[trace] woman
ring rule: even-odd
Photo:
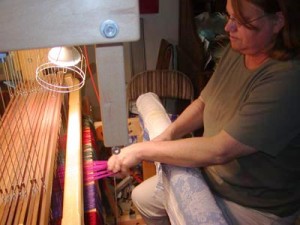
[[[226,49],[213,76],[198,98],[165,131],[153,141],[135,144],[123,149],[120,154],[110,158],[108,164],[109,169],[115,172],[127,173],[128,169],[144,160],[156,161],[179,166],[190,167],[201,167],[208,184],[215,196],[229,224],[293,224],[300,206],[300,167],[299,163],[300,149],[300,78],[300,67],[299,54],[300,40],[299,13],[300,7],[299,1],[291,0],[228,0],[226,7],[228,15],[228,21],[224,29],[229,33],[231,47]],[[151,197],[156,185],[156,176],[142,183],[135,189],[132,196],[135,204],[148,224],[168,224],[168,218],[162,203]],[[201,127],[205,127],[203,137],[198,137],[179,139],[185,135]]]

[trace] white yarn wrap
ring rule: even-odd
[[[140,95],[136,102],[137,107],[139,114],[143,120],[144,126],[146,129],[148,133],[150,140],[151,140],[163,132],[171,123],[171,121],[165,109],[161,103],[159,98],[155,93],[149,92],[148,93]]]

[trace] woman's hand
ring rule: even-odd
[[[120,153],[116,155],[112,155],[109,159],[107,164],[108,166],[108,170],[109,170],[115,173],[118,173],[118,176],[123,177],[129,175],[129,169],[139,164],[141,161],[138,157],[138,151],[139,149],[142,145],[142,143],[136,143],[138,144],[133,144],[122,149],[121,149]]]

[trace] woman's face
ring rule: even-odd
[[[225,27],[225,31],[229,33],[231,47],[236,50],[243,54],[248,55],[253,55],[265,53],[273,44],[274,36],[279,32],[282,27],[279,28],[276,24],[273,17],[265,15],[264,11],[249,2],[245,0],[242,0],[242,6],[241,11],[247,21],[259,29],[255,30],[252,30],[246,27],[242,24],[237,21],[234,14],[231,2],[231,0],[228,0],[226,7],[229,19]]]

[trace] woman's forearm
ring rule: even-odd
[[[203,127],[203,113],[205,105],[201,98],[199,97],[181,113],[181,114],[166,130],[167,133],[168,131],[171,135],[173,140],[176,139],[183,137],[183,136]]]
[[[198,138],[192,138],[182,139],[174,141],[170,141],[146,142],[132,146],[135,153],[140,160],[155,161],[172,165],[182,166],[189,167],[201,167],[220,163],[219,160],[219,152],[216,146],[214,146],[211,138],[196,137]]]

